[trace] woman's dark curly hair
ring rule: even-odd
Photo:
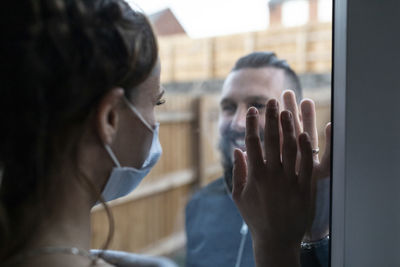
[[[0,183],[0,260],[12,255],[26,240],[32,230],[32,224],[40,213],[24,212],[27,204],[36,211],[45,210],[50,201],[43,198],[52,191],[50,186],[55,186],[56,182],[49,179],[48,171],[57,156],[53,146],[53,136],[61,136],[70,128],[83,123],[104,94],[116,86],[124,88],[127,95],[148,77],[157,61],[158,53],[156,38],[146,17],[140,12],[134,11],[123,0],[25,0],[6,2],[10,7],[2,18],[0,50]]]

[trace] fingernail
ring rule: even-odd
[[[240,150],[236,148],[234,151],[233,155],[234,159],[234,163],[236,163],[238,159],[239,155],[241,152]]]
[[[292,117],[292,115],[290,111],[285,110],[285,111],[282,112],[282,118],[285,120],[290,121]]]
[[[286,99],[289,100],[293,97],[291,96],[295,96],[295,95],[294,91],[290,89],[286,89],[283,94]]]
[[[267,106],[268,104],[268,108],[277,108],[277,100],[273,98],[274,99],[269,100]]]
[[[304,132],[298,137],[302,139],[299,141],[304,142],[309,142],[310,138],[308,133],[307,132]]]
[[[258,112],[256,108],[254,107],[250,107],[248,110],[247,115],[250,116],[256,115]]]

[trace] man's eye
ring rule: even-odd
[[[254,107],[258,109],[259,110],[261,110],[266,108],[266,104],[254,103],[253,103],[248,106],[250,107]]]
[[[159,101],[155,104],[158,106],[162,105],[167,101],[165,99],[162,99],[158,100]]]
[[[236,108],[234,105],[222,105],[221,107],[222,111],[227,112],[234,112]]]

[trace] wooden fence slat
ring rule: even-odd
[[[160,45],[160,51],[161,63],[169,72],[161,78],[163,82],[199,80],[204,80],[212,78],[221,78],[225,76],[238,58],[253,51],[273,51],[277,53],[279,57],[283,58],[292,64],[295,71],[299,73],[313,72],[318,71],[329,72],[331,68],[331,58],[326,56],[319,57],[312,55],[316,49],[327,54],[331,54],[332,27],[332,23],[311,23],[303,26],[286,28],[282,27],[272,28],[262,31],[200,39],[191,39],[185,36],[180,38],[174,37],[169,38],[167,37],[159,38],[159,43],[167,42],[169,46],[165,45]],[[171,55],[174,50],[173,57]],[[162,62],[166,59],[165,63]]]
[[[168,174],[163,176],[162,179],[152,183],[144,183],[137,188],[133,193],[121,198],[108,202],[108,206],[110,207],[133,201],[142,198],[150,196],[175,188],[179,187],[183,185],[191,184],[196,178],[194,170],[184,170],[177,172]],[[103,210],[103,206],[99,205],[93,207],[92,211]]]

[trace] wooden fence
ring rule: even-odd
[[[185,245],[184,226],[184,208],[188,199],[197,188],[208,183],[221,175],[221,167],[219,161],[219,154],[217,150],[218,132],[217,124],[219,108],[217,95],[208,95],[194,96],[179,94],[167,95],[167,103],[158,109],[157,118],[161,122],[160,131],[160,138],[163,148],[163,155],[157,165],[134,192],[126,197],[113,201],[109,204],[115,217],[115,234],[110,249],[122,250],[155,255],[166,255]],[[313,94],[305,92],[305,96],[315,98],[317,107],[321,147],[322,153],[324,148],[323,125],[330,119],[330,90],[323,90],[317,94]],[[100,247],[106,239],[108,231],[108,224],[104,210],[100,207],[94,207],[92,214],[92,246],[96,248]]]
[[[332,23],[315,23],[297,27],[292,27],[288,28],[282,27],[269,28],[268,30],[241,34],[200,39],[191,39],[187,36],[167,37],[159,38],[160,55],[162,67],[162,82],[205,80],[215,78],[224,78],[228,74],[234,63],[238,58],[248,53],[255,51],[274,51],[281,58],[286,59],[296,72],[301,74],[306,72],[321,73],[330,72],[331,68],[332,28]]]
[[[157,165],[132,194],[109,203],[115,218],[115,233],[110,249],[129,251],[157,255],[166,255],[185,245],[184,226],[184,208],[192,193],[200,187],[219,177],[222,172],[217,148],[218,136],[218,96],[214,94],[206,95],[170,94],[167,91],[167,103],[157,110],[157,119],[161,122],[160,131],[160,138],[163,148],[163,155]],[[285,58],[298,73],[312,72],[322,73],[331,72],[331,23],[325,24],[312,24],[300,27],[286,28],[272,28],[267,31],[193,40],[186,37],[160,38],[159,43],[162,68],[162,82],[201,81],[216,78],[225,78],[236,60],[240,57],[252,51],[275,51],[280,58]],[[326,90],[305,90],[304,95],[316,100],[320,135],[321,155],[324,149],[323,127],[330,119],[330,88]],[[108,232],[108,220],[102,207],[95,207],[92,212],[92,247],[99,249],[106,239]]]

